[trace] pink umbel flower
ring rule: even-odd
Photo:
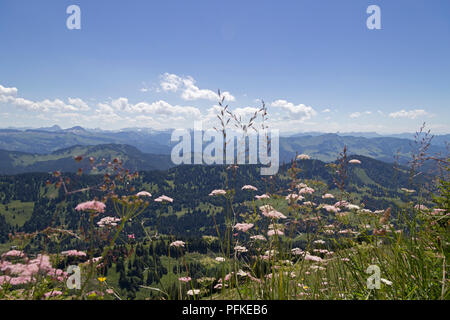
[[[185,246],[185,242],[178,240],[173,242],[169,245],[172,247],[183,247]]]
[[[107,206],[103,203],[99,201],[93,200],[94,201],[90,201],[78,204],[75,209],[75,210],[80,211],[85,211],[90,210],[95,211],[101,213],[103,213],[106,207]]]
[[[234,249],[236,252],[243,253],[248,251],[246,247],[238,245],[234,247]]]
[[[263,211],[262,214],[267,217],[269,218],[276,219],[286,219],[287,217],[283,214],[281,212],[274,210],[272,210],[268,212],[267,211]]]
[[[306,254],[304,258],[305,260],[317,262],[322,262],[323,260],[322,258],[317,256],[311,255],[307,253]]]
[[[308,187],[305,187],[299,190],[299,192],[300,196],[302,194],[311,194],[315,192],[316,191],[312,188]]]
[[[255,240],[265,241],[267,239],[262,235],[253,235],[255,236],[251,236],[250,239]]]
[[[212,191],[211,192],[209,195],[210,196],[225,195],[226,195],[226,191],[222,189],[216,189]]]
[[[188,276],[186,277],[181,277],[178,279],[181,283],[182,282],[186,283],[191,281],[192,280],[190,276],[189,278]]]
[[[244,185],[242,188],[242,190],[249,190],[256,191],[259,190],[255,187],[251,185]]]
[[[353,159],[348,162],[351,164],[361,164],[361,161],[356,159]]]
[[[141,191],[139,192],[135,195],[139,197],[141,196],[152,197],[151,193],[150,193],[146,191]]]
[[[172,204],[173,200],[173,199],[167,196],[163,195],[159,197],[154,200],[156,202],[171,202]]]
[[[235,229],[239,231],[246,232],[254,226],[254,224],[248,223],[237,223],[234,227]]]
[[[2,258],[13,257],[21,258],[25,256],[25,255],[22,251],[16,250],[12,250],[7,252],[2,255]]]
[[[265,194],[261,195],[256,195],[255,198],[259,200],[264,199],[269,199],[270,197],[269,195]]]
[[[327,193],[323,195],[322,198],[325,199],[333,199],[334,197],[335,196],[329,193]]]
[[[331,212],[332,212],[336,213],[341,211],[341,209],[337,207],[330,205],[324,205],[323,207],[326,211]]]
[[[54,291],[48,292],[44,294],[44,295],[45,298],[57,296],[64,294],[60,291],[56,290]]]
[[[110,217],[103,217],[98,223],[97,221],[97,225],[101,228],[107,226],[117,226],[118,222],[122,221],[121,220],[120,218]]]
[[[84,252],[75,250],[67,250],[69,251],[65,251],[61,252],[62,255],[78,257],[85,257],[88,255]]]
[[[295,201],[304,200],[304,197],[300,195],[293,193],[288,195],[287,195],[285,199],[289,201]]]
[[[192,289],[194,290],[189,290],[187,291],[187,295],[191,295],[191,296],[200,294],[200,290],[198,289]]]
[[[280,235],[284,235],[284,232],[281,230],[269,230],[267,233],[268,236],[271,237],[269,236]]]

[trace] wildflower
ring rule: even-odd
[[[319,262],[323,261],[323,259],[317,256],[312,255],[308,254],[306,254],[304,258],[305,260]]]
[[[269,218],[276,219],[286,219],[287,217],[283,214],[282,213],[275,210],[272,210],[268,212],[267,211],[263,211],[262,214],[265,216]]]
[[[253,224],[249,223],[238,223],[233,227],[239,231],[246,232],[254,226]]]
[[[135,195],[139,197],[142,196],[152,197],[151,193],[150,193],[146,191],[141,191],[139,192]]]
[[[259,190],[255,187],[251,185],[244,185],[242,188],[242,190],[251,190],[256,191]]]
[[[269,195],[265,194],[261,195],[257,195],[254,197],[260,200],[261,199],[269,199],[270,197]]]
[[[175,247],[184,247],[185,243],[185,242],[178,240],[179,241],[175,241],[170,244],[171,248],[172,246]]]
[[[208,195],[211,196],[222,195],[226,195],[226,191],[222,189],[218,189],[211,191],[212,192]]]
[[[339,201],[334,204],[335,207],[346,207],[349,203],[347,201],[343,200],[344,201]]]
[[[351,260],[348,258],[341,258],[341,261],[345,262],[349,262]]]
[[[22,251],[16,250],[12,250],[7,252],[2,255],[2,258],[11,257],[24,257],[25,255]]]
[[[98,281],[102,283],[106,281],[107,278],[105,277],[100,277],[99,276]]]
[[[281,230],[269,230],[267,234],[270,238],[270,236],[274,236],[275,234],[278,235],[284,235],[284,232]]]
[[[242,271],[244,270],[240,270],[237,272],[237,276],[238,275],[242,277],[249,275],[247,274],[249,273]]]
[[[305,188],[308,187],[305,183],[301,183],[297,185],[296,188],[299,189]]]
[[[298,248],[295,248],[291,249],[292,254],[295,255],[300,255],[304,253],[302,249]]]
[[[243,253],[248,251],[246,247],[237,245],[237,246],[234,247],[234,249],[236,252]]]
[[[96,212],[103,213],[106,207],[107,206],[103,203],[99,201],[93,200],[94,201],[90,201],[78,204],[75,209],[77,211],[84,211],[91,210]]]
[[[188,276],[186,277],[181,277],[178,279],[181,283],[182,282],[186,283],[191,281],[192,280],[190,276],[189,278]]]
[[[311,194],[315,192],[316,191],[312,188],[308,187],[305,187],[299,190],[299,194]]]
[[[380,281],[387,285],[391,286],[391,285],[394,283],[386,279],[382,278],[381,277]]]
[[[359,210],[360,208],[360,207],[356,205],[351,204],[347,204],[346,208],[350,210],[354,210],[352,209]]]
[[[98,220],[97,225],[101,228],[107,226],[117,226],[117,223],[121,221],[121,218],[109,217],[110,216],[102,218],[99,222]]]
[[[114,294],[114,290],[112,289],[106,289],[106,293],[110,294]]]
[[[61,291],[55,290],[54,291],[48,292],[44,294],[44,295],[45,298],[57,296],[64,294]]]
[[[351,164],[361,164],[361,161],[356,159],[353,159],[348,162]]]
[[[425,211],[429,210],[427,206],[426,208],[426,206],[421,204],[418,204],[413,207],[417,210],[424,211]]]
[[[167,196],[163,195],[159,197],[154,200],[156,202],[171,202],[172,204],[173,200],[173,199]]]
[[[128,239],[130,240],[134,240],[135,238],[135,234],[134,233],[132,234],[128,234]]]
[[[225,258],[221,257],[216,257],[215,260],[219,262],[224,262],[225,260]]]
[[[289,201],[295,201],[304,200],[304,197],[300,195],[293,193],[288,195],[287,195],[285,199]]]
[[[337,212],[341,211],[341,209],[331,205],[324,205],[323,207],[326,211],[331,212],[337,213]]]
[[[255,236],[251,236],[250,239],[255,240],[259,240],[264,241],[267,239],[262,235],[253,235]]]
[[[301,154],[296,157],[298,161],[299,160],[309,160],[310,158],[310,156],[305,154]]]
[[[333,199],[334,197],[332,194],[328,193],[325,194],[321,197],[324,199]]]
[[[317,244],[325,244],[325,241],[318,239],[320,240],[315,240],[314,243]]]
[[[67,250],[69,251],[64,251],[60,253],[63,255],[79,257],[83,257],[87,256],[85,252],[74,250]]]
[[[198,289],[195,289],[187,291],[187,294],[192,296],[194,295],[198,295],[200,292],[200,290]]]

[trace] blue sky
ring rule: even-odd
[[[125,127],[192,128],[194,120],[202,119],[208,125],[214,118],[217,89],[228,92],[230,106],[245,117],[259,106],[257,99],[262,98],[266,101],[273,127],[286,131],[376,131],[382,133],[413,132],[424,120],[435,133],[450,133],[450,4],[449,0],[411,1],[354,0],[350,1],[252,1],[181,0],[163,1],[77,1],[49,0],[43,1],[1,0],[0,8],[0,127],[43,126],[58,124],[64,127],[79,125],[92,128],[117,129]],[[66,8],[73,3],[81,7],[81,30],[68,30],[66,26]],[[374,4],[381,8],[381,30],[370,30],[366,27],[367,7]]]

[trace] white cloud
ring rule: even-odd
[[[0,86],[0,95],[10,96],[13,95],[13,96],[17,95],[18,89],[14,87],[8,88],[1,85]]]
[[[198,88],[195,84],[195,80],[190,76],[183,78],[174,74],[164,73],[161,77],[160,85],[163,91],[170,92],[178,92],[180,89],[182,99],[189,101],[203,99],[214,101],[218,101],[218,94],[211,90],[207,89],[202,89]],[[235,97],[227,91],[221,93],[227,101],[235,101]]]
[[[83,99],[77,98],[68,98],[68,103],[72,105],[79,108],[79,110],[84,111],[90,110],[90,108],[87,103],[82,100]]]
[[[396,119],[397,118],[404,118],[415,119],[418,117],[430,115],[425,110],[421,109],[417,109],[415,110],[411,110],[409,111],[403,110],[395,112],[389,114],[389,117]]]
[[[328,113],[332,111],[328,108],[324,110],[323,109],[322,113]]]
[[[317,113],[311,106],[307,106],[303,104],[295,105],[292,103],[285,100],[277,100],[271,103],[272,108],[273,107],[280,108],[285,110],[289,112],[291,116],[295,116],[296,117],[300,116],[299,120],[303,121],[308,120],[312,117],[316,115]]]
[[[350,118],[355,119],[355,118],[359,118],[362,114],[359,112],[355,112],[351,114],[350,113]]]

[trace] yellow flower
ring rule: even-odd
[[[106,277],[99,277],[98,280],[99,282],[103,282],[106,281]]]
[[[309,287],[306,285],[304,285],[303,288],[305,290],[307,290]]]

